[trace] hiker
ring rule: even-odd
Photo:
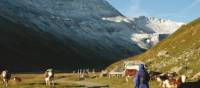
[[[149,75],[145,68],[143,64],[140,64],[139,69],[139,71],[137,72],[134,80],[135,84],[135,88],[149,88],[149,84],[148,83],[150,79]]]

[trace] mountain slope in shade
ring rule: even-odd
[[[3,62],[0,63],[1,68],[8,68],[16,70],[39,69],[50,67],[71,70],[79,68],[102,68],[111,63],[126,57],[139,54],[143,52],[150,47],[152,47],[151,43],[153,44],[159,42],[158,38],[161,35],[155,35],[155,37],[151,37],[152,36],[148,30],[150,29],[134,28],[135,23],[131,20],[126,18],[104,0],[38,0],[1,0],[0,3],[0,23],[1,21],[0,32],[1,37],[0,42],[0,50]],[[141,38],[139,36],[139,41],[135,41],[135,36],[142,33],[150,34],[150,37]],[[153,41],[145,43],[148,39],[152,39]]]
[[[108,17],[123,16],[104,0],[39,0],[1,0],[0,3],[1,30],[0,31],[1,38],[0,42],[1,48],[0,50],[3,62],[0,63],[2,68],[7,67],[13,69],[27,70],[27,68],[39,69],[52,66],[56,68],[63,69],[76,69],[82,67],[94,67],[101,68],[112,62],[131,55],[135,55],[145,51],[130,39],[132,33],[137,33],[138,31],[133,29],[132,26],[124,22],[119,23],[102,20],[103,17]]]

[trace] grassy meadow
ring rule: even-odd
[[[98,78],[100,77],[94,78],[86,78],[83,80],[79,80],[77,74],[67,73],[57,73],[55,76],[55,88],[133,88],[133,81],[131,77],[127,83],[125,80],[125,78],[117,78],[113,77],[113,78],[104,77]],[[12,77],[19,77],[23,80],[20,82],[15,82],[15,81],[11,79],[9,82],[9,84],[8,88],[49,88],[51,87],[46,87],[45,84],[43,76],[43,74],[13,74]],[[157,86],[157,82],[150,82],[150,88],[160,88]],[[4,88],[1,81],[1,83],[0,88]]]

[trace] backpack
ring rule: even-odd
[[[148,72],[145,71],[144,74],[141,75],[140,79],[140,83],[148,83],[148,82],[150,79]]]

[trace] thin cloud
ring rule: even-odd
[[[141,0],[131,0],[130,4],[131,2],[132,4],[133,5],[128,8],[129,13],[128,16],[131,17],[137,17],[142,15],[146,15],[148,14],[144,11],[143,10],[141,6]]]
[[[196,6],[200,4],[200,0],[194,0],[191,4],[181,11],[178,13],[184,13],[188,11]]]
[[[170,13],[158,14],[159,17],[170,18],[174,18],[185,19],[189,18],[189,16],[185,14],[189,13],[187,12],[189,11],[195,7],[199,5],[200,5],[200,0],[193,0],[193,2],[189,5],[187,6],[183,9],[176,13]]]
[[[189,6],[186,8],[190,9],[194,7],[195,7],[195,6],[200,4],[200,0],[194,0],[196,1],[192,1],[194,2]]]

